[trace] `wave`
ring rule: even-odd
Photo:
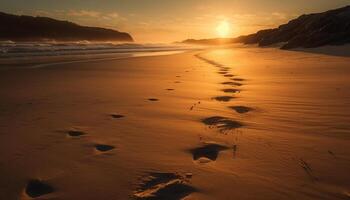
[[[170,45],[164,44],[148,44],[126,43],[114,43],[110,42],[98,43],[86,41],[68,42],[57,42],[53,41],[47,42],[22,42],[4,41],[0,41],[0,58],[26,57],[39,56],[71,55],[88,54],[113,53],[145,52],[164,51],[174,51],[192,49],[193,47],[186,45],[180,45],[174,44]]]

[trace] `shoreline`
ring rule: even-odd
[[[196,51],[208,51],[218,49],[271,49],[283,51],[298,52],[302,52],[310,54],[330,56],[343,57],[350,57],[349,51],[350,45],[331,46],[327,46],[315,48],[306,49],[304,48],[300,48],[288,50],[282,50],[278,48],[282,45],[275,45],[264,47],[258,47],[257,45],[253,45],[233,44],[235,45],[211,46],[194,46],[188,49],[161,50],[143,51],[116,52],[112,53],[105,52],[97,53],[65,55],[30,56],[5,58],[0,61],[0,70],[28,68],[28,69],[35,68],[47,67],[48,66],[65,64],[76,63],[92,62],[105,61],[123,59],[138,57],[159,56],[176,54],[189,52]]]
[[[48,66],[65,64],[89,62],[104,61],[123,59],[136,57],[140,57],[159,56],[176,54],[183,53],[190,51],[198,51],[196,50],[172,50],[168,51],[163,51],[141,52],[117,53],[111,53],[91,54],[69,55],[59,56],[55,55],[51,56],[22,57],[17,57],[0,60],[0,70],[9,69],[14,69],[29,68],[27,69],[36,68],[46,67]]]

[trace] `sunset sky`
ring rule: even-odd
[[[111,28],[131,33],[137,42],[169,42],[178,41],[189,38],[207,38],[223,36],[231,37],[254,32],[261,29],[274,27],[304,13],[320,12],[344,6],[349,4],[349,0],[243,0],[179,0],[175,1],[159,0],[58,0],[2,0],[0,3],[0,11],[17,14],[22,14],[40,16],[46,16],[75,22],[83,25],[96,26]],[[218,27],[225,30],[225,34],[219,34]],[[225,26],[229,23],[229,29]]]

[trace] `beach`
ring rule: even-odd
[[[0,199],[62,199],[66,200],[127,199],[342,199],[350,199],[350,150],[348,146],[350,137],[350,81],[348,77],[350,57],[345,57],[294,51],[285,51],[274,48],[238,47],[234,48],[216,48],[205,50],[194,50],[168,55],[121,58],[58,63],[39,67],[2,68],[0,74]]]

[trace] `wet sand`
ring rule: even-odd
[[[350,78],[349,58],[299,52],[291,52],[274,49],[236,48],[189,52],[181,54],[53,65],[42,68],[1,70],[0,79],[0,199],[66,199],[71,200],[122,199],[348,199],[350,195],[350,151],[349,147],[350,131]]]

